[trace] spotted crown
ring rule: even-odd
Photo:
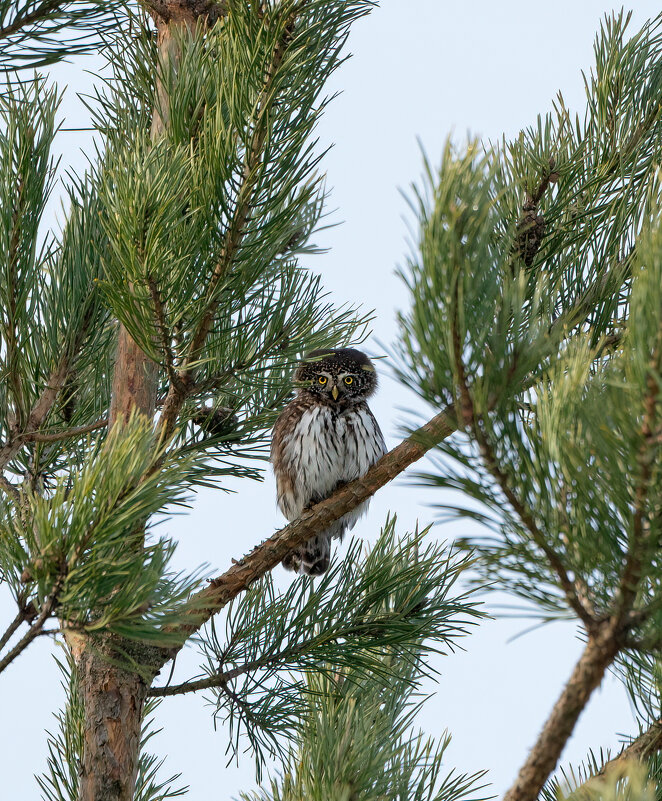
[[[377,375],[372,361],[361,351],[351,348],[344,349],[316,350],[309,352],[304,358],[296,371],[295,378],[302,393],[309,394],[333,404],[343,404],[365,400],[373,394],[377,387]]]

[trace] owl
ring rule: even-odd
[[[362,476],[386,451],[383,435],[366,401],[377,389],[377,376],[371,360],[358,349],[312,350],[301,362],[295,374],[298,393],[279,416],[274,427],[271,448],[271,459],[277,483],[277,499],[279,507],[288,520],[295,520],[308,507],[330,496],[339,485]],[[314,576],[324,573],[329,565],[332,539],[342,537],[368,508],[367,500],[291,553],[282,563],[286,568]]]

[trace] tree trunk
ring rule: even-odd
[[[98,651],[90,641],[77,660],[78,680],[85,712],[84,725],[84,746],[79,789],[79,801],[133,801],[140,748],[142,711],[149,683],[136,673],[120,667],[109,658],[110,654]]]
[[[153,678],[164,661],[163,653],[139,647],[110,636],[102,644],[87,637],[68,638],[77,669],[81,696],[84,708],[84,741],[78,801],[133,801],[140,751],[142,717],[145,698]],[[136,410],[152,421],[155,412],[158,381],[158,366],[143,352],[124,327],[120,324],[113,377],[109,429],[118,421],[125,420]],[[194,22],[179,16],[168,25],[163,19],[157,18],[159,50],[163,71],[176,64],[178,57],[178,41],[172,34],[171,27]],[[157,80],[157,99],[153,114],[151,135],[154,142],[161,137],[169,125],[169,103],[167,92],[161,80]],[[126,658],[127,650],[140,652],[132,662]],[[136,521],[136,525],[144,525],[144,521]]]
[[[151,419],[156,405],[157,377],[157,365],[145,355],[124,327],[120,325],[114,368],[111,401],[109,416],[109,431],[116,420],[127,420],[132,410],[137,409]]]

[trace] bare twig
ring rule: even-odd
[[[44,604],[38,616],[25,634],[19,641],[0,661],[0,674],[28,647],[28,646],[40,633],[45,623],[52,614],[56,603],[57,597],[60,587],[60,582],[57,582],[51,594]]]
[[[16,631],[27,618],[25,609],[21,609],[7,628],[0,638],[0,651],[4,648]]]
[[[20,436],[24,442],[51,443],[82,436],[86,434],[106,427],[108,423],[108,418],[104,417],[92,423],[57,432],[48,433],[39,431],[27,432]]]
[[[18,489],[12,483],[8,481],[4,475],[0,474],[0,487],[6,494],[10,496],[15,503],[18,503],[20,500],[20,494]]]

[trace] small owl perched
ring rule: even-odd
[[[271,459],[276,477],[278,506],[289,521],[299,517],[305,508],[327,498],[339,484],[361,477],[386,451],[382,433],[366,402],[377,388],[375,367],[365,354],[355,348],[310,351],[299,366],[294,376],[299,388],[297,396],[284,409],[274,426],[271,449]],[[329,566],[331,541],[353,527],[368,505],[366,501],[289,555],[282,563],[286,568],[314,575],[324,573]]]

